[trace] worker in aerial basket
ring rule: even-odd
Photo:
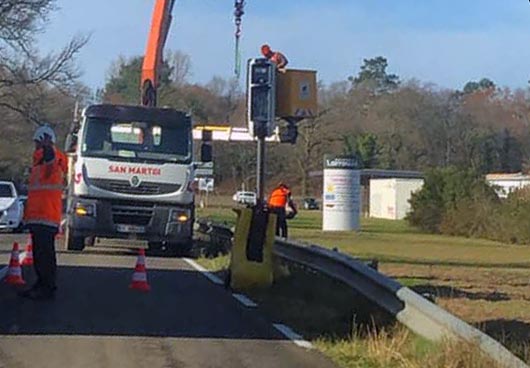
[[[35,150],[33,154],[33,162],[28,187],[28,197],[25,209],[24,220],[25,225],[30,231],[32,240],[34,257],[34,264],[37,280],[31,288],[21,293],[22,296],[34,299],[49,299],[54,297],[56,286],[56,270],[55,237],[61,225],[62,213],[62,195],[65,184],[65,176],[67,172],[67,157],[55,146],[56,136],[54,131],[49,125],[43,125],[36,129],[33,139],[35,144]]]
[[[268,202],[268,206],[271,212],[277,215],[276,231],[276,235],[284,238],[288,237],[287,219],[291,219],[295,217],[297,213],[297,209],[291,197],[291,192],[288,186],[284,183],[280,183],[272,192]]]
[[[265,44],[261,46],[261,49],[262,55],[277,65],[277,70],[281,72],[285,72],[288,61],[284,54],[278,51],[272,51],[269,45]]]

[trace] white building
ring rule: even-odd
[[[393,178],[391,179],[370,179],[369,195],[370,199],[370,217],[396,220],[403,219],[410,210],[410,205],[409,200],[412,194],[422,188],[424,182],[423,179],[401,179]]]
[[[494,186],[497,194],[500,198],[505,198],[511,193],[516,190],[524,187],[530,185],[530,176],[519,173],[515,173],[513,174],[490,174],[486,175],[486,180],[489,185]]]

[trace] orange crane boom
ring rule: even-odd
[[[159,72],[162,65],[164,48],[172,20],[172,12],[176,0],[154,0],[156,1],[152,19],[151,28],[142,67],[141,82],[141,105],[154,107],[157,103],[157,92]]]

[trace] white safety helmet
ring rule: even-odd
[[[46,135],[50,137],[51,140],[55,145],[56,141],[56,136],[54,130],[49,125],[45,124],[46,125],[39,126],[36,130],[33,137],[33,140],[38,142],[42,142],[44,139]]]

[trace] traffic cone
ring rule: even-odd
[[[13,244],[13,248],[7,274],[5,281],[7,284],[16,285],[25,285],[25,282],[22,277],[22,272],[20,264],[19,255],[19,246],[16,242]]]
[[[150,291],[150,287],[147,281],[147,274],[145,264],[145,250],[140,248],[137,261],[134,273],[132,277],[132,281],[129,287],[131,289],[135,289],[144,292]]]
[[[33,247],[31,242],[26,245],[26,255],[22,263],[22,266],[33,266],[34,263],[33,258]]]

